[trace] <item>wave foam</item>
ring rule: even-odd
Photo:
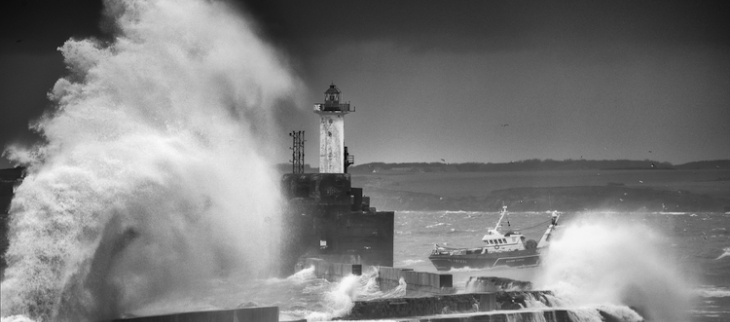
[[[324,298],[325,312],[312,312],[306,316],[307,321],[328,321],[348,314],[354,306],[354,302],[357,298],[358,292],[358,288],[360,284],[360,276],[350,275],[344,278],[331,290],[325,293]]]
[[[719,297],[730,297],[730,287],[722,287],[706,286],[694,289],[694,294],[700,297],[708,298]]]
[[[404,260],[400,262],[401,265],[399,266],[409,266],[424,262],[424,260],[416,259],[418,260],[409,259],[408,260]]]
[[[689,300],[688,286],[680,282],[688,279],[679,273],[669,252],[668,241],[648,227],[616,218],[586,216],[562,228],[557,235],[543,261],[543,265],[535,284],[539,288],[553,290],[557,296],[561,297],[574,305],[592,306],[604,303],[615,303],[633,307],[648,319],[663,321],[685,321]]]
[[[727,247],[722,250],[725,252],[718,257],[714,260],[719,260],[726,257],[730,257],[730,247]]]
[[[10,207],[8,265],[0,290],[2,316],[32,313],[31,319],[62,321],[106,320],[170,294],[195,292],[195,281],[241,272],[269,271],[276,262],[279,214],[278,175],[269,160],[275,126],[273,105],[292,93],[296,84],[286,65],[272,48],[261,41],[252,27],[226,1],[176,0],[105,0],[106,13],[118,31],[110,44],[91,39],[69,40],[60,48],[70,75],[57,81],[49,96],[57,106],[32,126],[46,140],[35,147],[11,146],[4,153],[15,163],[28,166],[28,175],[17,188]]]
[[[12,315],[14,316],[9,316],[0,318],[0,322],[37,322],[31,319],[26,316],[22,315]]]

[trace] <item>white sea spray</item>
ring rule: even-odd
[[[334,285],[334,287],[323,295],[324,312],[313,312],[306,316],[307,321],[328,321],[348,314],[354,306],[354,302],[357,300],[358,292],[360,285],[360,277],[355,275],[348,275]]]
[[[627,309],[635,310],[645,318],[654,321],[686,321],[690,295],[686,276],[681,275],[679,268],[668,252],[667,240],[649,227],[617,217],[597,217],[586,215],[562,228],[557,238],[553,240],[535,284],[538,288],[551,290],[571,306],[602,306],[610,307],[613,315],[633,316]],[[609,305],[609,303],[624,305],[624,306]]]
[[[256,36],[249,22],[240,17],[236,9],[223,2],[188,0],[106,1],[104,13],[114,21],[117,31],[113,42],[107,44],[93,39],[69,40],[61,48],[70,75],[57,81],[49,97],[57,106],[33,125],[46,142],[33,147],[11,146],[4,154],[16,163],[28,166],[28,175],[16,190],[10,209],[8,265],[1,288],[3,321],[16,321],[19,314],[40,321],[82,321],[117,317],[122,313],[170,293],[194,292],[196,281],[240,271],[256,272],[267,269],[276,255],[280,200],[275,172],[270,165],[270,135],[275,129],[271,106],[294,91],[296,81],[279,55]]]

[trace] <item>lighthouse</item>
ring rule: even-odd
[[[286,213],[281,218],[287,235],[279,249],[284,258],[280,262],[285,274],[291,275],[294,271],[288,271],[296,266],[301,268],[309,266],[306,262],[308,258],[328,261],[334,263],[368,265],[393,267],[393,247],[394,211],[379,211],[370,204],[370,197],[363,195],[363,188],[352,187],[351,176],[347,172],[348,166],[355,162],[344,145],[344,119],[345,115],[356,110],[348,103],[339,103],[343,100],[340,90],[332,83],[325,92],[324,103],[314,104],[314,112],[320,116],[320,148],[319,173],[306,173],[296,168],[304,154],[298,152],[304,140],[297,137],[301,131],[293,131],[293,171],[282,176],[282,194],[288,202]]]
[[[314,104],[314,112],[320,116],[320,136],[319,173],[345,173],[348,166],[353,163],[352,157],[348,155],[344,143],[344,116],[350,112],[355,112],[354,107],[351,111],[349,103],[340,103],[341,91],[332,83],[329,88],[325,91],[324,103]]]

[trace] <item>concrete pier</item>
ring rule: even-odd
[[[310,267],[314,267],[314,273],[316,277],[325,279],[329,281],[337,281],[349,275],[356,275],[358,276],[362,274],[363,265],[359,264],[349,264],[332,262],[317,258],[307,258],[299,261],[296,265],[296,272]]]
[[[178,313],[163,315],[139,317],[115,319],[111,322],[279,322],[279,307],[256,307],[254,308],[247,308],[227,310],[203,311]]]
[[[300,260],[297,266],[298,270],[313,267],[315,276],[335,282],[349,275],[374,274],[381,291],[386,291],[399,286],[402,279],[406,284],[406,297],[364,301],[357,301],[349,314],[338,318],[340,320],[404,319],[403,321],[504,321],[527,321],[568,322],[572,320],[565,310],[556,310],[549,308],[543,310],[520,312],[532,301],[539,301],[549,306],[546,296],[552,295],[551,291],[531,291],[531,283],[502,278],[484,277],[475,277],[469,280],[471,288],[467,294],[455,294],[452,275],[415,271],[411,269],[336,263],[321,259],[309,258]]]
[[[314,273],[318,278],[322,278],[332,281],[337,281],[349,275],[360,275],[365,272],[377,271],[377,275],[376,279],[381,290],[390,290],[400,285],[400,279],[403,279],[407,286],[408,297],[427,296],[438,294],[452,294],[456,291],[453,287],[453,276],[449,274],[444,274],[424,272],[419,272],[408,269],[379,266],[372,266],[357,264],[349,264],[335,263],[316,258],[309,258],[298,261],[296,269],[301,270],[310,267],[314,267]]]
[[[394,288],[398,286],[401,278],[405,281],[410,296],[426,296],[438,294],[451,294],[457,292],[453,285],[453,276],[450,274],[444,274],[424,272],[418,272],[411,269],[407,269],[387,267],[374,267],[378,272],[377,280],[381,290],[386,290]]]
[[[529,322],[579,322],[574,320],[567,310],[559,309],[552,309],[538,312],[487,312],[443,315],[427,316],[423,316],[401,319],[395,319],[395,321],[412,322],[508,322],[512,321]]]
[[[485,312],[495,310],[497,306],[495,293],[483,293],[481,294],[465,294],[436,296],[413,298],[401,298],[366,301],[357,301],[350,314],[340,318],[346,320],[379,319],[424,316],[453,313],[458,312]]]
[[[381,319],[427,316],[450,314],[462,314],[480,312],[509,311],[518,311],[526,307],[530,298],[540,300],[545,294],[552,294],[548,291],[525,291],[521,292],[502,292],[436,295],[421,297],[411,297],[365,301],[356,301],[354,306],[349,315],[342,317],[343,320]]]
[[[337,281],[347,276],[376,273],[375,277],[383,291],[397,287],[401,279],[407,283],[408,290],[405,297],[381,299],[365,301],[356,301],[350,312],[335,320],[376,320],[450,322],[506,322],[510,321],[533,322],[578,322],[584,320],[581,314],[564,309],[551,307],[550,299],[551,291],[530,291],[531,285],[523,282],[500,278],[484,277],[475,277],[470,280],[475,288],[491,289],[497,291],[454,294],[451,275],[431,273],[389,267],[367,266],[359,264],[342,264],[321,259],[310,258],[299,261],[296,269],[314,268],[314,275],[332,281]],[[245,322],[250,321],[279,322],[279,310],[276,306],[227,310],[180,313],[165,315],[117,319],[113,322]],[[597,307],[591,316],[599,316],[605,321],[621,321],[620,317],[613,316]],[[542,302],[544,306],[535,307],[534,302]],[[505,288],[524,290],[504,291]]]
[[[578,314],[567,309],[555,308],[544,308],[544,309],[517,311],[500,311],[482,312],[464,313],[442,314],[426,316],[418,316],[403,318],[386,318],[390,321],[409,322],[512,322],[516,321],[523,322],[581,322],[586,321],[585,316]],[[625,321],[621,316],[616,316],[596,308],[595,316],[599,316],[602,321],[610,321],[614,322]]]
[[[470,277],[465,286],[466,292],[488,292],[511,291],[528,291],[532,290],[532,282],[514,280],[509,278],[495,277],[479,276],[477,277]]]

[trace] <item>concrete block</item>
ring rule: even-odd
[[[163,315],[117,319],[111,321],[113,322],[279,322],[279,311],[278,307],[256,307],[254,308],[247,308],[228,310],[205,311],[178,313]]]
[[[314,267],[314,274],[319,278],[323,278],[335,282],[351,274],[359,276],[362,275],[362,264],[346,264],[329,262],[325,260],[317,258],[307,258],[300,261],[296,267],[299,270],[312,266]]]

